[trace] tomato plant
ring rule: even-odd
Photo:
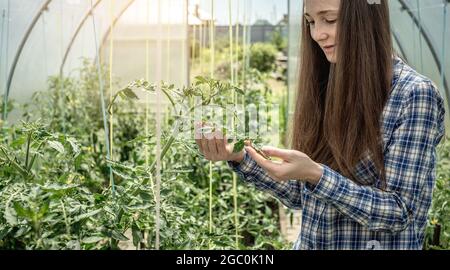
[[[138,89],[154,93],[154,86],[141,80],[132,83],[117,94],[109,109],[114,115],[113,160],[107,160],[101,111],[99,110],[98,79],[95,68],[86,61],[85,66],[78,70],[78,76],[64,78],[50,77],[48,90],[36,93],[30,103],[25,105],[24,122],[2,127],[0,141],[0,248],[7,249],[119,249],[124,242],[130,242],[137,248],[153,249],[155,240],[155,197],[151,179],[155,161],[154,152],[156,140],[154,123],[150,121],[150,127],[148,135],[142,128],[148,120],[140,107],[135,104]],[[213,223],[217,225],[211,234],[207,228],[209,176],[208,162],[199,156],[193,140],[186,137],[175,138],[173,124],[182,119],[179,114],[172,114],[168,120],[169,125],[163,127],[162,141],[164,152],[162,165],[161,202],[161,249],[226,249],[235,248],[233,212],[232,172],[225,163],[213,167]],[[278,226],[278,202],[244,185],[238,185],[239,249],[279,249],[289,247],[280,234]],[[244,91],[226,82],[200,77],[191,86],[178,89],[171,85],[162,84],[162,88],[170,98],[175,112],[180,112],[180,104],[189,110],[199,101],[206,105],[215,103],[226,107],[233,92],[258,101],[265,99],[256,85]],[[113,197],[109,183],[108,165],[111,166],[116,184],[116,191]],[[150,149],[148,166],[144,149]],[[184,132],[186,128],[180,124],[178,132]],[[245,134],[236,134],[245,138]]]

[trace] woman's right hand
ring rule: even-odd
[[[233,161],[241,164],[245,154],[244,150],[238,153],[233,153],[234,143],[229,144],[226,137],[222,132],[218,131],[208,133],[204,133],[201,129],[207,126],[202,124],[197,124],[195,129],[196,135],[195,134],[196,142],[200,151],[204,156],[207,160],[215,162],[220,161]]]

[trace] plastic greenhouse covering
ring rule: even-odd
[[[84,58],[92,59],[98,57],[97,46],[102,61],[107,64],[109,60],[108,53],[111,37],[114,41],[113,68],[116,76],[126,81],[134,78],[145,77],[145,59],[140,56],[145,55],[145,46],[140,45],[141,39],[148,39],[150,43],[148,58],[152,68],[161,70],[161,79],[166,79],[178,84],[185,84],[189,81],[188,24],[195,25],[194,21],[188,22],[189,0],[116,0],[112,1],[102,0],[21,0],[17,1],[0,0],[1,19],[0,66],[1,89],[7,98],[22,102],[28,101],[33,92],[45,88],[48,76],[58,74],[65,75],[80,66]],[[390,4],[391,8],[392,31],[396,49],[415,69],[429,77],[438,85],[448,104],[450,67],[450,49],[448,0],[391,0]],[[295,87],[299,33],[302,10],[302,1],[291,0],[286,3],[289,15],[289,80],[291,101]],[[164,59],[158,67],[155,63],[157,39],[164,43],[161,50]],[[210,1],[190,1],[197,2],[207,10],[211,10]],[[154,80],[155,70],[149,70],[150,80]],[[13,113],[10,117],[17,118],[18,114]]]
[[[38,1],[4,1],[0,2],[2,13],[2,52],[1,56],[2,88],[9,98],[19,102],[28,101],[34,91],[45,88],[48,76],[58,74],[64,76],[82,65],[83,59],[96,59],[99,55],[102,62],[108,64],[110,39],[114,39],[114,53],[112,59],[121,59],[111,66],[117,76],[126,80],[145,77],[145,58],[140,57],[146,53],[145,46],[139,46],[141,39],[149,41],[149,61],[156,59],[156,40],[168,42],[161,52],[166,55],[170,50],[172,59],[161,64],[161,78],[179,83],[186,83],[188,62],[187,55],[187,2],[183,0],[160,1],[160,7],[157,1],[138,1],[130,0],[104,1],[100,0]],[[155,74],[154,70],[149,72],[150,76]],[[136,12],[142,9],[148,12]],[[157,80],[151,77],[148,80]]]
[[[433,80],[440,89],[442,95],[446,98],[447,104],[447,111],[450,107],[449,96],[450,57],[448,53],[450,46],[449,26],[450,27],[448,7],[448,1],[442,0],[393,0],[388,2],[390,3],[391,24],[395,49],[411,66],[421,73]],[[291,43],[289,52],[290,62],[289,81],[292,86],[296,81],[296,73],[295,68],[297,64],[298,42],[301,17],[303,13],[302,6],[296,1],[290,1],[290,39]],[[296,87],[292,87],[291,94]]]

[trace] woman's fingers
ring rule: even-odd
[[[215,139],[214,138],[214,137],[210,139],[207,139],[208,147],[212,158],[216,158],[218,154],[218,151]]]
[[[201,147],[204,155],[208,158],[210,156],[210,152],[208,143],[207,139],[203,137],[200,141],[201,141]]]
[[[195,123],[194,136],[194,138],[199,148],[199,150],[202,154],[206,154],[203,152],[205,151],[202,144],[202,140],[203,136],[201,132],[202,123]]]
[[[290,150],[286,150],[273,147],[266,146],[262,148],[262,150],[265,154],[269,156],[276,157],[280,158],[286,161],[290,161],[292,158],[292,151]]]
[[[269,173],[271,173],[276,172],[279,166],[279,164],[277,164],[264,158],[259,154],[251,147],[246,146],[245,149],[247,152],[258,165],[259,165]]]
[[[226,160],[229,154],[228,152],[227,145],[228,145],[226,136],[222,132],[217,130],[213,132],[203,123],[197,123],[195,126],[195,140],[199,148],[200,152],[204,154],[205,158],[208,160],[217,161]]]
[[[197,139],[195,140],[197,145],[198,145],[199,149],[199,152],[203,154],[204,154],[204,151],[202,146],[201,139]]]
[[[207,138],[209,135],[205,133],[204,128],[204,123],[199,122],[195,124],[195,140],[199,147],[200,152],[204,155],[206,159],[210,159],[211,155],[211,152],[209,147],[209,143]]]
[[[204,153],[204,149],[202,143],[202,138],[200,133],[200,135],[199,137],[197,133],[195,139],[197,146],[198,144],[199,150],[203,155]]]
[[[227,156],[226,141],[226,137],[225,139],[223,135],[222,137],[220,133],[219,136],[215,138],[216,147],[217,145],[218,155],[221,157],[225,157]]]

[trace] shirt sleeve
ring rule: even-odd
[[[369,186],[361,186],[324,165],[324,173],[316,186],[306,184],[306,189],[319,199],[331,204],[344,214],[370,230],[398,232],[405,230],[416,214],[428,212],[435,180],[436,148],[444,134],[444,118],[445,110],[443,106],[443,101],[432,82],[424,82],[415,85],[406,95],[397,127],[393,132],[390,143],[387,148],[384,157],[387,186],[385,191]]]
[[[246,152],[244,158],[240,164],[233,162],[228,162],[229,166],[233,169],[244,182],[254,185],[259,190],[267,192],[279,200],[288,207],[294,209],[301,209],[302,203],[302,197],[303,183],[299,181],[293,180],[286,182],[280,182],[276,181],[269,176],[266,171],[259,166]]]

